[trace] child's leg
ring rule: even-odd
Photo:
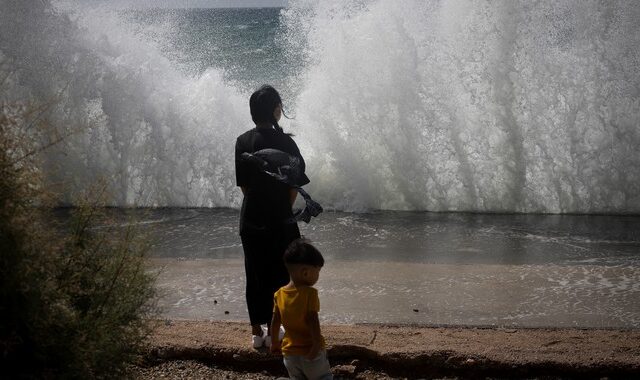
[[[284,356],[283,361],[289,375],[290,380],[306,380],[307,378],[303,370],[303,365],[302,361],[304,360],[302,356]]]

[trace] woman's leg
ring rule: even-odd
[[[246,282],[246,299],[252,331],[253,335],[262,335],[261,324],[270,323],[272,308],[272,296],[265,287],[265,279],[268,275],[266,265],[268,264],[264,252],[266,237],[261,234],[243,234],[241,237],[244,251]]]
[[[287,284],[289,280],[289,276],[283,261],[282,257],[289,243],[300,236],[297,224],[274,230],[267,233],[254,233],[241,235],[244,253],[246,278],[246,298],[253,335],[262,335],[260,325],[265,324],[270,328],[273,306],[273,295],[279,288]]]
[[[262,346],[263,342],[261,339],[256,339],[254,336],[263,337],[264,333],[261,327],[264,317],[261,312],[260,299],[264,297],[260,291],[261,284],[260,280],[261,262],[260,258],[259,241],[258,237],[253,235],[243,235],[241,237],[243,246],[245,262],[246,286],[246,301],[250,319],[252,334],[252,343],[255,348]]]

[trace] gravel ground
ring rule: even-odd
[[[336,378],[354,379],[485,378],[640,378],[640,330],[548,329],[389,326],[384,325],[332,325],[322,327],[332,371]],[[270,353],[264,348],[255,350],[249,347],[250,330],[248,324],[234,322],[184,321],[161,321],[150,338],[145,362],[134,369],[134,376],[140,379],[271,379],[286,375],[281,357]]]
[[[239,371],[227,370],[206,365],[196,361],[188,360],[177,360],[165,362],[151,367],[138,367],[134,369],[134,377],[141,380],[166,379],[179,379],[208,380],[212,379],[255,380],[261,380],[272,379],[275,377],[267,373],[243,372]]]
[[[134,368],[133,373],[135,378],[141,380],[168,379],[183,379],[203,380],[218,379],[241,380],[262,380],[278,378],[278,375],[269,374],[267,371],[259,372],[236,371],[228,369],[224,369],[206,365],[196,361],[186,360],[175,360],[166,362],[150,367],[138,367]],[[381,372],[366,370],[356,374],[349,374],[349,368],[342,368],[345,366],[334,366],[332,369],[336,379],[345,378],[367,380],[381,380],[398,379]],[[343,375],[339,374],[344,371]]]

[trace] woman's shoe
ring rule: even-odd
[[[252,344],[253,348],[257,348],[255,349],[262,347],[265,342],[265,340],[266,334],[264,330],[262,330],[262,335],[252,335]]]
[[[271,337],[270,335],[266,335],[267,333],[267,329],[265,328],[263,328],[263,333],[264,333],[266,337],[264,342],[266,347],[269,348],[270,348],[271,344]],[[282,342],[285,332],[284,328],[281,324],[279,331],[279,341]]]
[[[264,343],[265,347],[270,348],[271,346],[271,339],[270,335],[267,335],[268,330],[266,327],[262,326],[261,326],[263,331]]]

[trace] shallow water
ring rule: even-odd
[[[317,286],[320,291],[322,321],[330,323],[397,323],[470,325],[614,327],[640,328],[640,216],[505,215],[401,212],[385,212],[364,214],[329,212],[301,227],[302,233],[314,241],[325,256],[326,263]],[[161,209],[157,210],[130,210],[152,234],[154,242],[151,264],[152,268],[163,268],[157,282],[163,296],[160,303],[165,316],[170,318],[248,320],[244,296],[244,272],[241,247],[237,231],[238,211],[229,209]]]

